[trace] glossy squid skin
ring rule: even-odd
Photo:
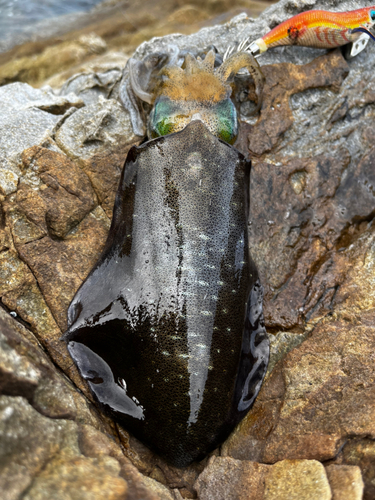
[[[201,121],[192,121],[183,131],[152,140],[130,150],[117,193],[112,224],[103,254],[73,299],[68,312],[69,328],[65,335],[70,353],[100,404],[128,430],[175,466],[185,466],[194,460],[200,460],[225,439],[250,408],[260,388],[267,367],[269,346],[262,313],[262,292],[257,273],[248,253],[247,224],[250,163],[233,147],[213,136]]]

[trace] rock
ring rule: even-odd
[[[79,159],[79,165],[87,175],[95,191],[99,203],[109,219],[111,219],[117,188],[124,163],[124,160],[132,144],[120,144],[115,150],[105,150],[105,148],[92,156],[88,160]]]
[[[41,378],[41,372],[33,366],[33,364],[26,358],[21,356],[7,344],[6,337],[0,332],[0,393],[10,395],[21,395],[27,398],[31,398],[32,397]]]
[[[0,99],[2,103],[2,113],[0,127],[0,193],[6,196],[16,191],[19,178],[21,174],[21,154],[24,149],[46,141],[69,108],[82,106],[83,102],[73,94],[66,96],[56,96],[50,92],[34,89],[27,84],[16,83],[0,88]],[[14,136],[18,136],[18,141],[14,140]]]
[[[18,59],[10,61],[0,67],[0,85],[18,81],[27,82],[33,85],[39,84],[57,72],[68,68],[80,62],[93,54],[97,54],[105,51],[107,47],[105,41],[92,32],[91,34],[83,35],[76,40],[58,44],[54,46],[47,47],[43,52],[32,57],[22,57]]]
[[[120,103],[111,99],[98,98],[98,102],[86,106],[69,117],[58,130],[55,137],[57,145],[69,156],[75,159],[80,158],[87,159],[94,155],[123,144],[130,144],[136,141],[136,137],[132,130],[129,116]]]
[[[363,500],[372,500],[375,496],[375,442],[371,439],[365,438],[349,439],[342,450],[336,458],[334,463],[341,464],[348,464],[360,467],[365,488],[364,489]]]
[[[142,474],[174,489],[178,489],[185,498],[196,498],[196,493],[194,488],[194,484],[207,463],[207,458],[198,463],[192,463],[189,467],[181,468],[175,467],[167,463],[139,441],[135,438],[124,431],[118,424],[117,426],[118,431],[121,437],[121,441],[124,447],[124,453]]]
[[[194,486],[197,491],[200,500],[221,500],[225,498],[227,500],[256,500],[264,498],[265,484],[265,478],[269,472],[270,466],[259,464],[255,462],[235,460],[230,458],[212,457],[209,462],[208,465],[198,478]]]
[[[292,126],[294,119],[292,111],[289,104],[291,96],[314,88],[327,88],[338,91],[343,81],[349,73],[349,67],[338,49],[332,53],[318,57],[308,64],[301,66],[289,63],[280,63],[277,68],[267,65],[261,66],[266,80],[261,116],[255,125],[251,128],[249,136],[249,149],[252,156],[260,157],[265,153],[271,151],[288,129]]]
[[[270,467],[269,472],[265,479],[265,489],[264,500],[331,500],[332,496],[331,491],[323,465],[314,460],[283,460]]]
[[[61,96],[73,93],[83,100],[86,105],[90,104],[94,104],[99,101],[99,97],[101,96],[107,99],[110,95],[115,85],[121,78],[124,65],[120,67],[111,68],[104,72],[99,72],[81,73],[76,74],[67,80],[62,86],[59,93]]]
[[[370,219],[373,211],[373,196],[365,186],[374,182],[374,168],[365,153],[360,162],[354,162],[349,148],[337,147],[334,153],[293,160],[284,155],[279,155],[280,165],[258,162],[253,170],[252,185],[254,194],[251,207],[251,250],[266,284],[266,300],[265,312],[268,324],[273,328],[291,328],[301,324],[307,319],[326,313],[333,307],[332,301],[335,291],[344,280],[345,268],[337,263],[331,273],[332,262],[341,258],[336,249],[346,251],[351,236],[347,235],[349,226],[355,239],[361,222]],[[263,181],[265,174],[268,179],[267,184]],[[268,302],[273,309],[268,312]],[[270,197],[272,189],[274,197]],[[334,58],[334,53],[328,57]],[[303,66],[299,71],[303,73]]]
[[[196,482],[195,486],[200,500],[219,500],[223,499],[236,500],[331,500],[331,489],[323,465],[315,460],[284,460],[271,465],[265,465],[254,462],[235,460],[230,458],[212,457],[207,466]]]
[[[109,50],[103,54],[92,57],[80,64],[72,67],[60,73],[55,74],[43,82],[43,87],[50,86],[55,89],[60,89],[59,94],[63,95],[67,92],[67,88],[71,88],[77,94],[81,94],[82,99],[86,102],[92,102],[100,95],[105,95],[107,98],[112,90],[112,85],[117,79],[118,73],[121,79],[123,70],[129,58],[129,56],[117,50]],[[84,78],[89,74],[89,79]]]
[[[108,436],[112,432],[105,420],[101,419],[95,410],[56,369],[31,333],[0,309],[0,377],[2,394],[10,394],[0,396],[0,489],[3,500],[56,498],[67,499],[99,499],[107,497],[116,500],[124,500],[127,490],[132,500],[174,500],[174,494],[164,486],[149,478],[144,478],[124,456],[118,444]]]
[[[49,297],[49,306],[61,328],[65,328],[65,310],[72,297],[70,289],[79,287],[79,269],[74,269],[73,259],[68,258],[69,253],[79,244],[79,227],[83,225],[89,232],[91,227],[95,234],[95,239],[100,233],[101,225],[106,234],[108,222],[100,209],[94,210],[97,205],[95,193],[88,178],[81,169],[65,156],[43,148],[34,148],[24,152],[24,170],[29,169],[38,177],[39,183],[38,187],[25,182],[21,183],[13,203],[9,203],[6,208],[11,225],[14,242],[21,256],[36,277],[45,295]],[[101,248],[91,242],[90,247],[96,259]],[[38,230],[36,237],[27,230],[30,225]],[[17,214],[16,223],[13,217],[14,210]],[[63,287],[67,296],[64,303]],[[86,241],[89,235],[88,231],[85,235]],[[57,291],[55,303],[53,298]]]
[[[24,398],[18,397],[1,396],[0,401],[1,425],[0,429],[1,441],[1,459],[0,490],[7,496],[6,500],[16,499],[31,485],[33,476],[37,474],[58,451],[63,431],[63,426],[42,416],[31,407]]]
[[[104,428],[93,407],[90,408],[86,400],[74,389],[72,385],[62,374],[58,373],[49,358],[42,349],[35,337],[24,327],[13,319],[0,308],[0,325],[1,393],[10,396],[19,396],[25,398],[38,412],[47,417],[54,418],[67,418],[95,426],[99,429]]]
[[[51,460],[29,489],[25,496],[25,500],[45,500],[53,498],[59,500],[65,500],[66,498],[80,500],[90,500],[94,498],[98,500],[125,500],[127,491],[127,485],[125,480],[119,476],[120,470],[120,465],[116,460],[109,457],[104,457],[100,459],[94,459],[80,457],[64,461],[58,460]]]
[[[364,486],[360,468],[356,466],[342,466],[333,464],[326,467],[326,472],[332,492],[332,500],[344,500],[348,499],[355,500],[361,500],[363,497],[363,490]]]
[[[50,75],[69,73],[64,80],[57,78],[57,84],[62,83],[74,74],[84,72],[83,66],[97,60],[96,53],[105,51],[105,56],[115,51],[130,55],[139,44],[156,36],[161,36],[172,33],[193,33],[205,26],[211,26],[228,21],[237,14],[244,12],[250,17],[256,17],[274,0],[264,0],[248,1],[244,4],[243,0],[235,0],[229,3],[225,0],[211,0],[204,3],[191,0],[186,4],[182,1],[157,0],[139,5],[120,0],[102,2],[87,13],[72,13],[52,19],[46,19],[36,25],[28,26],[28,22],[24,22],[23,31],[11,40],[2,37],[0,41],[0,85],[19,80],[35,85],[40,85],[47,78],[52,86]],[[13,46],[23,42],[29,42],[21,45],[10,50]]]
[[[362,321],[352,325],[346,321],[327,322],[315,328],[310,337],[298,347],[287,354],[283,361],[278,363],[265,384],[250,414],[235,433],[224,446],[224,453],[235,458],[247,459],[270,463],[284,459],[316,459],[322,461],[333,459],[346,439],[352,436],[375,435],[374,418],[375,410],[373,396],[374,366],[371,353],[374,348],[374,310],[362,314]]]
[[[176,497],[175,497],[174,493],[170,491],[167,487],[155,480],[149,477],[144,476],[142,480],[143,484],[153,493],[154,493],[155,497],[161,500],[175,500]]]

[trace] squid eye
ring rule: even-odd
[[[215,107],[215,111],[217,115],[218,122],[217,127],[217,134],[219,138],[230,144],[234,143],[237,137],[238,133],[238,124],[236,108],[230,99],[221,102]]]
[[[370,16],[371,20],[375,22],[375,10],[371,10],[370,12]]]
[[[155,104],[150,116],[149,121],[149,137],[154,138],[170,134],[178,130],[178,123],[176,123],[175,107],[171,101],[167,98],[160,98]]]

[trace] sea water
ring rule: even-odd
[[[103,0],[0,0],[0,51],[9,50],[13,45],[33,38],[33,34],[38,35],[38,31],[43,30],[50,31],[52,27],[48,24],[50,19],[52,24],[57,23],[60,16],[64,16],[64,19],[74,17],[74,13],[86,12]]]

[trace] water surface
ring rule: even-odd
[[[71,21],[80,13],[87,12],[103,0],[0,0],[0,51],[8,50],[15,45],[34,38],[38,38],[44,34],[48,37],[52,29],[56,28],[59,23],[64,24],[67,20]]]

